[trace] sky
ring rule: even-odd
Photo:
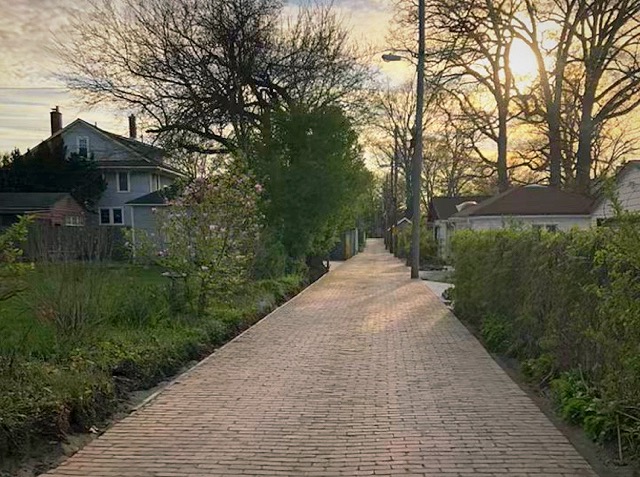
[[[110,110],[106,107],[86,107],[80,98],[72,94],[54,77],[64,69],[52,48],[54,35],[64,38],[69,22],[68,8],[82,9],[88,5],[88,0],[0,0],[0,153],[17,147],[22,151],[34,146],[50,135],[49,112],[54,106],[59,106],[63,116],[63,126],[79,117],[112,132],[127,135],[127,112]],[[356,40],[364,40],[383,51],[387,27],[392,19],[391,0],[334,0],[334,5],[341,13]],[[398,65],[380,66],[392,76],[397,73]],[[292,7],[302,0],[291,0]]]

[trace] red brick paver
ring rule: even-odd
[[[582,457],[424,284],[410,280],[408,270],[384,251],[379,241],[370,241],[366,252],[353,259],[220,350],[178,380],[147,405],[118,424],[48,475],[62,476],[280,476],[359,476],[363,475],[470,476],[596,476]]]

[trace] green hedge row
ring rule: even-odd
[[[613,226],[566,233],[509,230],[457,233],[452,243],[455,272],[453,298],[456,315],[480,331],[489,350],[517,357],[522,363],[524,372],[537,381],[550,387],[565,418],[584,427],[591,437],[602,441],[613,440],[627,456],[640,453],[640,226],[633,216],[624,216]]]
[[[0,356],[0,462],[3,457],[24,455],[41,442],[61,439],[70,432],[83,432],[100,423],[116,411],[130,391],[149,388],[179,371],[185,364],[202,358],[257,321],[276,306],[300,291],[304,284],[299,276],[287,276],[279,279],[266,280],[249,284],[243,292],[245,305],[237,306],[226,305],[210,310],[206,317],[167,321],[151,326],[106,326],[101,328],[99,336],[78,344],[64,353],[44,359],[31,355],[15,355],[9,363],[6,356]]]

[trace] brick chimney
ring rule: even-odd
[[[137,139],[137,133],[136,118],[134,114],[131,114],[128,119],[129,119],[129,137],[132,139]]]
[[[62,129],[62,115],[60,111],[58,106],[57,106],[50,111],[51,134],[53,135]]]

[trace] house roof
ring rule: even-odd
[[[464,217],[491,216],[520,216],[551,215],[589,215],[593,201],[590,197],[583,195],[562,190],[557,188],[538,185],[530,185],[521,187],[515,187],[492,197],[474,206],[469,207],[452,215],[453,218]]]
[[[131,160],[113,161],[106,160],[96,161],[100,167],[106,167],[111,165],[114,167],[136,167],[159,168],[171,174],[184,177],[183,173],[171,166],[164,163],[163,160],[166,154],[164,150],[155,146],[148,144],[107,131],[78,118],[39,144],[36,148],[52,139],[61,135],[65,131],[77,124],[81,124],[95,131],[120,145],[126,149],[132,152],[135,158]]]
[[[175,198],[178,192],[177,187],[169,186],[129,201],[125,204],[135,206],[161,206],[166,205],[167,200]]]
[[[62,199],[70,197],[69,193],[63,192],[6,192],[0,194],[0,213],[19,213],[43,211],[49,209]]]
[[[454,214],[458,212],[457,206],[465,202],[475,202],[479,203],[489,198],[491,196],[444,196],[442,197],[433,197],[429,204],[428,219],[429,221],[438,220],[445,220]]]

